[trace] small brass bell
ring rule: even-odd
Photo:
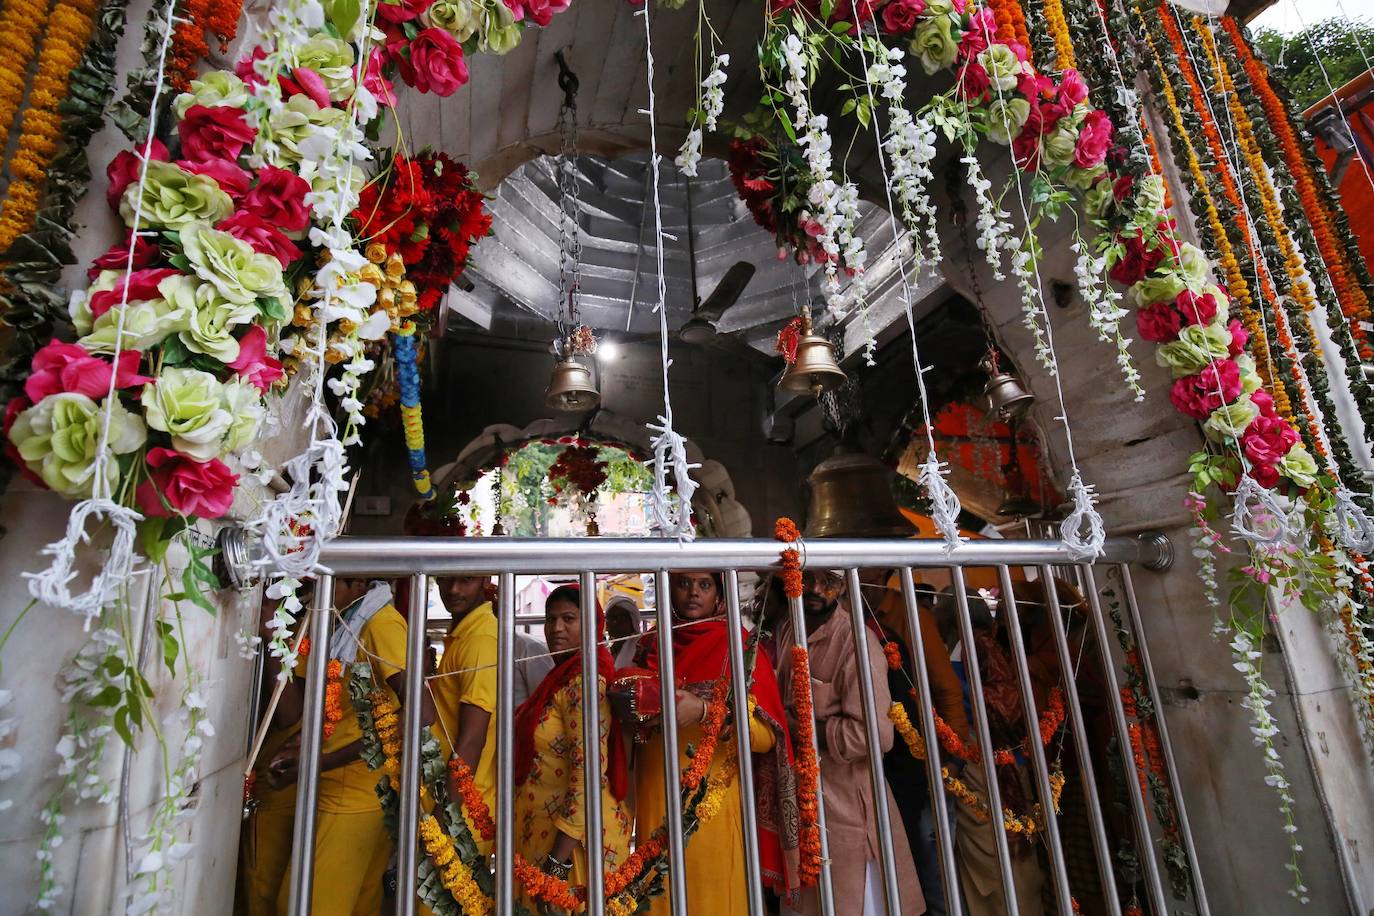
[[[815,468],[807,480],[813,495],[804,535],[811,538],[842,537],[860,538],[877,537],[912,537],[917,531],[901,512],[892,491],[894,472],[880,460],[841,444],[832,455]]]
[[[1034,396],[1025,390],[1017,376],[1002,370],[995,351],[990,351],[980,365],[990,376],[983,390],[983,396],[989,412],[1005,421],[1017,420],[1024,417],[1034,401]]]
[[[552,409],[565,412],[580,412],[590,410],[600,402],[600,395],[593,381],[590,370],[570,357],[560,360],[554,367],[548,387],[545,393],[545,404]]]
[[[837,388],[845,383],[847,377],[836,361],[834,345],[828,340],[813,333],[809,312],[803,312],[802,335],[798,342],[795,359],[779,381],[778,389],[795,394],[810,394],[817,398],[823,393]]]

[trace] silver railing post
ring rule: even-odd
[[[661,707],[660,725],[663,740],[665,801],[669,852],[668,889],[671,916],[683,916],[687,914],[685,845],[683,837],[683,817],[680,792],[681,780],[676,712],[676,681],[673,651],[673,616],[668,571],[659,568],[655,573],[657,629]]]
[[[515,614],[515,575],[509,572],[500,572],[498,592],[499,614],[497,678],[498,684],[497,721],[497,785],[496,830],[497,834],[496,909],[498,916],[514,916],[514,823],[513,810],[514,734],[513,725]]]
[[[975,641],[962,565],[950,567],[957,607],[966,676],[975,716],[975,729],[986,777],[989,814],[989,828],[993,835],[1002,882],[1003,896],[1008,916],[1019,916],[1016,888],[1011,865],[1011,855],[1001,812],[1003,811],[985,698],[983,693],[977,646]]]
[[[1178,819],[1178,824],[1190,868],[1195,900],[1200,916],[1210,916],[1200,868],[1179,780],[1179,770],[1175,762],[1163,707],[1154,673],[1133,585],[1132,573],[1128,565],[1122,564],[1120,568],[1125,601],[1135,638],[1135,644],[1154,712],[1155,723],[1158,730],[1173,801]]]
[[[874,812],[877,821],[886,910],[889,916],[901,916],[901,909],[892,833],[891,812],[887,803],[888,793],[883,767],[881,743],[877,716],[881,714],[876,708],[875,691],[872,672],[872,660],[867,651],[867,630],[864,622],[865,606],[861,592],[858,568],[851,567],[846,570],[847,584],[850,598],[852,633],[858,658],[856,665],[864,710],[870,774],[874,797]]]
[[[416,909],[416,886],[418,861],[417,828],[420,811],[419,797],[423,781],[421,766],[421,743],[428,594],[428,577],[422,574],[411,577],[408,616],[403,727],[401,789],[397,830],[397,875],[396,916],[414,916]]]
[[[818,766],[816,776],[817,823],[820,840],[820,873],[817,887],[822,916],[835,916],[835,907],[828,837],[825,810],[823,780]],[[803,649],[808,649],[808,635],[800,597],[789,598],[789,607],[795,645]],[[812,732],[812,752],[818,763],[820,758],[813,711]]]
[[[1136,831],[1139,856],[1145,875],[1145,884],[1152,910],[1157,913],[1168,912],[1146,808],[1137,780],[1137,773],[1116,674],[1115,664],[1110,651],[1104,651],[1102,663],[1106,684],[1111,694],[1109,706],[1127,784],[1126,791]],[[1084,574],[1088,589],[1088,597],[1099,645],[1108,648],[1110,638],[1098,595],[1094,573],[1091,566],[1084,566]]]
[[[901,592],[903,596],[919,696],[922,734],[925,738],[926,762],[930,798],[942,873],[946,911],[953,916],[962,916],[963,911],[950,822],[943,779],[943,767],[935,723],[935,714],[917,602],[911,568],[903,566],[899,571]]]
[[[1068,882],[1067,871],[1058,825],[1045,750],[1039,738],[1039,715],[1034,696],[1029,663],[1020,626],[1019,613],[1008,566],[999,564],[998,568],[1003,598],[1001,605],[1006,614],[1006,625],[1019,680],[1027,735],[1027,745],[1039,795],[1057,905],[1061,914],[1072,913],[1071,894]]]
[[[727,629],[732,701],[738,764],[737,775],[740,785],[740,798],[749,906],[752,916],[765,916],[760,864],[750,731],[749,688],[743,649],[741,614],[740,610],[738,570],[730,569],[725,572]]]
[[[310,631],[314,648],[308,659],[304,690],[305,696],[298,763],[298,789],[294,823],[288,910],[295,916],[307,916],[311,912],[315,839],[325,686],[332,622],[331,611],[334,589],[334,577],[324,573],[317,578],[310,613]]]
[[[1045,585],[1047,611],[1051,623],[1059,661],[1068,716],[1066,727],[1072,730],[1090,826],[1104,898],[1111,913],[1120,913],[1120,903],[1116,888],[1110,850],[1092,763],[1085,719],[1082,712],[1075,673],[1077,669],[1076,660],[1071,656],[1067,632],[1060,611],[1060,603],[1052,567],[1046,565],[1039,569]],[[1110,647],[1103,646],[1101,650],[1110,654]],[[1116,698],[1108,698],[1109,703]]]
[[[597,603],[595,574],[589,570],[580,573],[582,684],[585,804],[584,818],[585,830],[584,848],[587,856],[587,912],[599,916],[604,910],[603,806],[600,707],[602,692],[599,682],[598,652],[599,648],[596,608]]]

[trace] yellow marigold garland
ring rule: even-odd
[[[99,0],[59,0],[49,18],[36,73],[28,100],[29,106],[22,115],[18,147],[9,167],[11,179],[6,199],[0,209],[0,251],[7,250],[18,237],[33,228],[47,172],[61,140],[63,119],[57,108],[67,96],[70,76],[80,63],[93,31]]]
[[[1061,72],[1071,69],[1076,69],[1076,60],[1073,45],[1061,0],[1045,0],[1043,7],[1046,23],[1054,42],[1056,55],[1055,66]]]
[[[477,884],[470,870],[457,853],[453,840],[442,828],[432,815],[426,815],[419,823],[419,836],[434,865],[438,870],[441,882],[467,916],[484,916],[492,911],[494,905]]]
[[[0,34],[5,35],[6,51],[0,57],[0,122],[9,130],[15,122],[28,81],[28,71],[36,52],[37,44],[47,18],[48,5],[46,0],[9,0],[0,16]]]
[[[371,695],[375,729],[385,756],[383,770],[396,791],[400,790],[400,766],[401,738],[396,704],[391,701],[384,691],[378,690]]]

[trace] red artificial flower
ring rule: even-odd
[[[117,389],[142,386],[154,380],[137,374],[142,354],[134,350],[122,351],[113,364],[105,358],[92,355],[79,345],[52,340],[34,355],[31,365],[31,372],[24,385],[25,396],[34,404],[53,394],[72,392],[84,395],[96,401],[104,400],[111,388],[111,372],[115,375],[114,384]]]
[[[903,35],[909,33],[914,27],[925,7],[925,0],[892,0],[882,9],[882,24],[884,32],[893,35]]]
[[[1124,286],[1131,286],[1148,275],[1164,260],[1167,252],[1165,246],[1160,244],[1147,248],[1140,235],[1125,238],[1126,252],[1108,273],[1112,280]],[[1156,243],[1164,240],[1157,238]]]
[[[237,159],[244,147],[255,139],[258,131],[248,123],[246,113],[241,109],[229,106],[214,106],[194,105],[188,109],[178,126],[183,156],[190,160]]]
[[[215,228],[247,243],[258,253],[269,254],[278,259],[284,267],[301,257],[301,252],[295,242],[256,214],[247,210],[239,210],[218,224]]]
[[[142,157],[145,147],[141,145],[134,150],[125,150],[117,154],[107,167],[106,172],[108,183],[106,194],[107,202],[111,208],[117,210],[126,187],[139,179],[142,168]],[[154,138],[149,146],[151,161],[168,161],[170,157],[167,149],[161,141]]]
[[[253,325],[239,342],[239,354],[235,360],[227,364],[242,379],[254,385],[263,393],[284,374],[282,364],[279,360],[267,355],[266,346],[267,336],[263,326]]]
[[[1160,302],[1137,311],[1136,318],[1139,337],[1153,343],[1168,343],[1177,339],[1184,324],[1183,315],[1169,302]]]
[[[1231,404],[1240,396],[1242,389],[1239,367],[1233,360],[1228,359],[1213,362],[1199,372],[1176,380],[1170,391],[1170,400],[1179,411],[1199,421],[1205,420],[1217,409],[1225,404]]]
[[[1241,448],[1253,467],[1275,467],[1299,440],[1299,435],[1292,425],[1282,418],[1261,415],[1252,422],[1241,435]]]
[[[99,318],[122,301],[129,303],[139,302],[159,298],[158,286],[163,279],[180,274],[178,270],[167,268],[141,269],[121,276],[113,289],[97,292],[91,295],[88,305],[93,320]],[[127,296],[124,291],[127,286]]]
[[[1088,92],[1088,87],[1076,69],[1068,69],[1063,72],[1056,93],[1056,97],[1067,109],[1071,109],[1087,100]]]
[[[104,270],[126,270],[131,266],[136,270],[148,267],[162,256],[160,247],[145,236],[141,235],[136,238],[130,230],[123,243],[117,243],[109,248],[106,253],[95,259],[87,272],[88,279],[93,280]],[[131,238],[134,246],[132,265],[129,259],[129,246]]]
[[[184,515],[212,519],[222,517],[231,507],[238,478],[221,460],[215,459],[205,462],[195,461],[169,448],[155,447],[148,451],[146,461],[151,470],[150,479],[139,486],[135,494],[138,507],[146,516],[168,516],[173,511]]]
[[[246,193],[251,182],[251,176],[235,162],[228,159],[210,159],[202,161],[190,160],[178,160],[176,164],[188,173],[201,175],[211,178],[233,199],[237,201]]]
[[[420,32],[409,44],[409,55],[398,60],[401,74],[406,83],[422,93],[433,93],[441,97],[449,96],[468,81],[469,74],[461,46],[449,32],[441,28],[429,28]]]
[[[306,228],[310,221],[310,209],[304,199],[311,190],[310,183],[290,170],[265,165],[258,173],[259,183],[245,195],[242,206],[285,232],[299,231]]]
[[[1103,111],[1094,108],[1086,117],[1080,128],[1074,151],[1074,165],[1081,169],[1093,169],[1104,161],[1114,135],[1114,128],[1108,115]]]

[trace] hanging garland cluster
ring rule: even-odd
[[[435,493],[427,467],[423,422],[420,399],[420,381],[415,342],[416,326],[407,320],[392,336],[393,353],[396,361],[396,378],[400,393],[400,408],[409,465],[413,482],[421,500],[433,500]]]

